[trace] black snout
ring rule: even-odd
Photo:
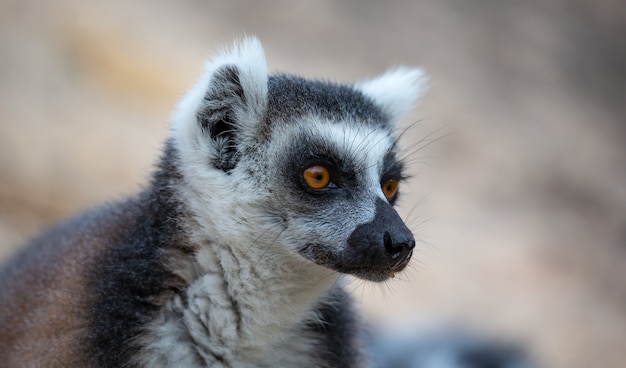
[[[346,256],[351,258],[351,263],[358,266],[357,276],[376,281],[383,280],[404,269],[412,256],[412,252],[415,247],[415,239],[400,217],[390,204],[380,198],[376,204],[376,211],[374,219],[370,222],[357,226],[349,238]]]

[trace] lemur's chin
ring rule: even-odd
[[[312,262],[319,265],[338,272],[352,275],[361,279],[374,282],[382,282],[394,277],[398,273],[404,270],[407,266],[412,256],[412,249],[405,248],[398,252],[396,256],[392,258],[384,256],[384,251],[376,249],[365,249],[357,253],[351,252],[350,250],[336,251],[330,247],[322,244],[308,244],[298,250],[301,256]]]
[[[396,274],[404,270],[407,266],[412,256],[412,249],[400,260],[392,265],[391,267],[382,269],[378,268],[368,268],[365,266],[361,268],[351,269],[344,269],[342,272],[350,274],[364,280],[376,282],[382,282],[395,277]]]

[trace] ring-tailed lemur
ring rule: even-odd
[[[422,92],[424,76],[419,69],[400,68],[357,85],[343,85],[282,74],[268,75],[262,47],[256,39],[247,38],[208,62],[202,77],[181,102],[173,116],[171,134],[149,186],[134,197],[93,210],[48,230],[5,265],[0,274],[0,367],[353,367],[365,364],[359,322],[342,287],[341,273],[373,281],[384,281],[406,268],[415,245],[414,237],[393,208],[403,176],[403,164],[398,158],[395,124]]]

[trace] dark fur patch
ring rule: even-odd
[[[318,115],[331,120],[352,119],[356,122],[378,126],[386,126],[390,123],[388,118],[374,102],[352,86],[317,80],[309,80],[296,76],[281,74],[269,76],[268,85],[268,107],[266,123],[280,121],[287,122],[298,117],[311,114]]]
[[[319,335],[321,340],[319,344],[319,361],[318,366],[329,367],[339,367],[346,368],[363,366],[363,355],[360,348],[362,348],[360,339],[361,333],[360,326],[361,324],[357,317],[357,313],[353,310],[351,298],[343,289],[337,287],[331,290],[329,294],[319,306],[318,311],[321,317],[321,321],[311,322],[307,327]]]
[[[164,256],[170,248],[190,252],[180,238],[183,233],[178,221],[184,211],[179,203],[175,200],[171,184],[180,178],[180,174],[175,167],[176,153],[170,142],[163,156],[159,170],[155,174],[151,187],[134,200],[127,203],[125,208],[132,213],[133,222],[126,224],[126,231],[119,235],[95,263],[90,278],[89,290],[93,291],[91,308],[89,309],[88,328],[91,333],[86,339],[86,353],[96,365],[110,367],[128,367],[133,356],[138,350],[133,341],[142,331],[142,327],[153,318],[153,314],[159,309],[161,301],[173,292],[178,292],[176,278],[166,269]]]
[[[237,124],[235,116],[235,111],[242,108],[245,104],[246,100],[245,92],[240,82],[238,69],[234,66],[225,66],[214,73],[209,91],[204,98],[203,105],[197,115],[198,120],[204,130],[218,145],[219,155],[218,159],[214,164],[216,168],[223,170],[227,172],[233,169],[238,160],[239,154],[236,148],[236,140]]]

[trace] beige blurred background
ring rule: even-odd
[[[216,2],[193,0],[90,1],[66,0],[46,1],[0,0],[0,258],[4,258],[42,229],[85,208],[137,191],[146,181],[168,129],[169,114],[178,99],[199,74],[203,60],[221,46],[244,34],[258,34],[265,46],[270,69],[343,81],[357,81],[399,64],[423,66],[431,76],[431,89],[417,110],[405,122],[420,121],[403,142],[407,147],[436,130],[431,139],[454,130],[455,135],[438,141],[412,156],[414,178],[405,188],[401,211],[423,241],[411,269],[385,285],[353,284],[353,292],[370,320],[425,329],[463,325],[502,339],[524,342],[544,367],[623,367],[626,361],[626,42],[626,6],[621,0],[577,1],[554,0],[512,1],[462,0],[422,1],[240,1]]]

